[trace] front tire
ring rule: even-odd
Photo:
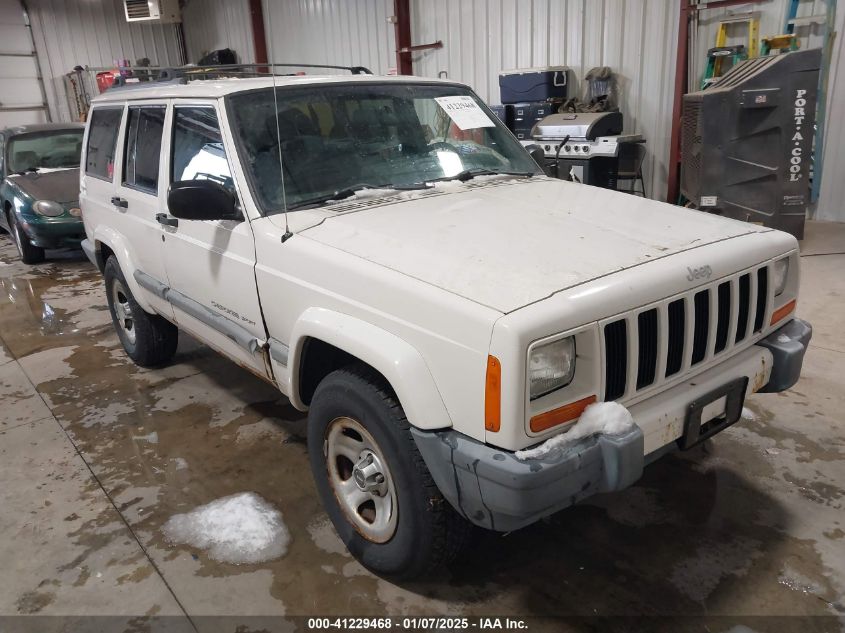
[[[15,212],[9,210],[7,213],[7,222],[10,228],[10,234],[14,242],[21,257],[22,262],[29,265],[43,262],[45,258],[45,249],[32,245],[29,238],[23,230],[19,223]]]
[[[471,525],[456,513],[436,487],[409,430],[410,426],[396,397],[380,375],[364,365],[354,365],[331,373],[319,384],[312,401],[308,419],[308,451],[313,476],[323,504],[338,534],[350,553],[372,572],[392,578],[407,579],[424,575],[455,558],[464,546],[471,529]]]
[[[160,316],[147,313],[137,302],[132,294],[115,257],[111,256],[107,261],[104,271],[107,299],[114,326],[128,356],[138,365],[144,367],[155,367],[166,363],[172,358],[176,351],[178,343],[178,328]]]

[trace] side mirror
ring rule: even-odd
[[[167,201],[170,214],[177,218],[187,220],[217,220],[236,219],[240,217],[236,209],[236,199],[232,192],[218,183],[210,180],[189,180],[173,182],[169,187]]]
[[[531,144],[524,147],[528,151],[531,156],[538,165],[545,170],[545,152],[542,146],[538,144]]]

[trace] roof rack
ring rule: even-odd
[[[300,63],[267,63],[263,64],[230,64],[195,66],[167,67],[136,66],[132,67],[121,67],[117,70],[130,71],[138,81],[127,81],[127,77],[122,75],[116,78],[110,90],[145,87],[152,83],[186,84],[190,81],[224,77],[269,77],[275,74],[271,69],[276,68],[314,68],[346,70],[354,74],[373,74],[371,70],[363,66],[352,66]],[[114,70],[114,68],[86,68],[92,72]],[[282,73],[288,77],[298,73]]]

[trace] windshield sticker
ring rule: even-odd
[[[496,125],[479,106],[472,97],[464,95],[460,96],[434,97],[437,102],[461,130],[466,130],[484,127],[493,127]]]

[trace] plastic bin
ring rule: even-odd
[[[568,95],[568,80],[569,68],[564,66],[550,66],[545,67],[502,71],[499,75],[500,94],[502,103],[511,104],[543,101],[553,99],[565,99]]]

